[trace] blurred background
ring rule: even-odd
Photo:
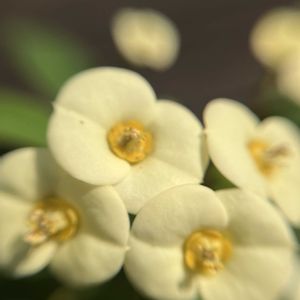
[[[232,98],[245,103],[262,117],[279,111],[284,114],[284,109],[272,107],[267,112],[261,104],[261,88],[266,72],[263,66],[254,58],[249,45],[249,35],[257,19],[273,8],[283,6],[295,6],[296,2],[288,0],[225,0],[194,1],[154,0],[150,1],[138,0],[134,1],[66,0],[0,0],[0,152],[4,153],[19,146],[44,145],[48,114],[51,112],[51,104],[59,88],[68,77],[81,70],[97,66],[115,66],[132,69],[143,75],[151,84],[159,97],[173,99],[186,105],[200,118],[205,103],[216,97]],[[181,49],[178,59],[171,68],[163,72],[159,72],[144,68],[135,67],[127,62],[119,53],[112,40],[110,26],[112,17],[117,10],[126,6],[156,9],[169,17],[177,25],[181,38]],[[0,299],[48,299],[60,286],[46,271],[36,276],[14,281],[2,276],[0,282]],[[78,299],[141,299],[124,280],[122,272],[112,283],[86,291],[76,292]],[[73,299],[75,292],[59,290],[53,299]]]

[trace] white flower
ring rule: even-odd
[[[205,187],[197,185],[185,185],[168,190],[147,203],[134,220],[129,244],[131,248],[126,255],[125,264],[125,271],[129,278],[136,288],[151,298],[175,300],[195,299],[198,293],[205,300],[259,300],[274,299],[284,284],[290,273],[294,241],[288,227],[275,209],[268,202],[249,192],[244,192],[236,189],[220,191],[216,193]]]
[[[300,51],[296,55],[292,55],[285,60],[284,61],[280,66],[278,69],[278,73],[277,79],[278,85],[280,90],[292,100],[296,102],[299,106],[300,104]]]
[[[151,9],[140,9],[126,8],[120,10],[113,19],[112,26],[112,34],[115,44],[122,55],[131,63],[140,66],[144,66],[159,70],[163,70],[169,68],[175,61],[178,55],[180,42],[179,34],[174,24],[171,20],[161,13]]]
[[[97,68],[80,73],[69,81],[61,91],[55,103],[55,111],[51,118],[48,133],[49,146],[55,158],[64,169],[77,179],[96,185],[113,184],[125,203],[129,212],[136,213],[145,203],[148,199],[164,190],[177,185],[187,183],[198,183],[202,178],[207,162],[207,155],[203,148],[204,147],[201,124],[195,116],[187,109],[181,105],[171,101],[163,100],[156,102],[155,94],[149,84],[139,75],[131,71],[114,68]]]
[[[99,283],[107,280],[117,273],[122,266],[127,248],[127,241],[129,234],[129,225],[128,216],[124,204],[112,187],[104,187],[92,188],[68,176],[58,168],[45,149],[24,148],[10,153],[4,156],[0,162],[0,268],[17,277],[30,275],[39,271],[49,264],[51,270],[56,276],[67,284],[77,286]]]
[[[284,59],[295,52],[300,52],[300,11],[295,9],[285,8],[280,8],[271,11],[261,18],[254,28],[251,38],[251,45],[254,53],[261,62],[273,68],[277,68]]]
[[[286,119],[279,117],[270,117],[261,122],[258,119],[248,108],[237,102],[226,99],[216,99],[208,104],[204,111],[204,120],[206,127],[206,133],[209,153],[213,162],[223,175],[239,187],[251,190],[255,192],[269,197],[277,203],[291,221],[296,225],[300,225],[300,203],[299,199],[300,191],[300,137],[299,132],[296,126]]]

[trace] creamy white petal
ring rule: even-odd
[[[200,122],[192,112],[182,105],[173,101],[161,100],[158,103],[159,112],[154,122],[149,127],[150,131],[153,133],[155,146],[152,156],[156,157],[197,178],[201,181],[206,167],[208,163],[205,153],[201,153],[203,146],[203,135],[202,126]]]
[[[284,59],[292,53],[300,50],[300,11],[293,8],[277,8],[270,11],[257,22],[251,37],[251,45],[255,55],[261,62],[273,68],[277,68]]]
[[[290,229],[285,221],[278,211],[268,201],[253,193],[236,189],[229,189],[227,190],[222,190],[217,192],[217,195],[221,200],[226,209],[229,219],[227,230],[233,241],[233,247],[239,246],[244,247],[255,247],[256,249],[269,248],[275,251],[276,247],[281,248],[293,249],[294,244],[294,240]]]
[[[130,164],[114,155],[109,148],[106,137],[107,133],[101,126],[80,115],[69,110],[56,107],[54,115],[51,117],[48,130],[48,140],[50,148],[54,157],[63,168],[74,177],[88,183],[98,185],[112,184],[116,183],[126,176],[130,169]]]
[[[171,66],[177,57],[179,49],[179,34],[173,22],[160,12],[149,9],[140,9],[126,8],[120,10],[115,16],[112,23],[112,35],[115,43],[119,51],[127,60],[136,65],[141,66],[146,66],[158,70],[163,70]]]
[[[278,86],[282,93],[283,93],[289,97],[299,105],[300,105],[300,91],[299,87],[300,77],[300,55],[298,52],[296,55],[292,55],[285,59],[278,69],[277,76],[277,80]]]
[[[78,181],[77,182],[72,178],[66,175],[61,177],[61,181],[58,190],[60,196],[76,206],[80,214],[80,230],[84,231],[106,240],[117,245],[126,246],[129,235],[129,218],[124,204],[115,190],[109,186],[93,188]]]
[[[57,277],[68,285],[75,286],[81,286],[99,283],[107,280],[114,276],[121,268],[125,257],[126,247],[122,247],[104,240],[102,238],[84,233],[80,233],[72,239],[60,246],[50,265],[51,269]]]
[[[180,247],[172,247],[164,248],[151,243],[145,243],[134,237],[131,237],[130,242],[131,249],[127,253],[125,261],[125,272],[132,284],[142,293],[152,298],[156,299],[183,300],[194,299],[197,293],[194,282],[189,277],[184,265],[182,251]]]
[[[148,201],[162,192],[179,185],[190,183],[199,183],[199,179],[183,171],[168,163],[150,156],[144,161],[132,167],[131,171],[126,177],[126,178],[116,185],[115,188],[126,205],[128,212],[136,215],[138,212]]]
[[[278,296],[291,272],[291,252],[285,249],[267,248],[263,249],[247,248],[234,249],[233,255],[230,261],[225,266],[224,270],[212,278],[202,278],[199,287],[200,293],[205,300],[231,300],[235,299],[252,300],[259,300],[274,299]]]
[[[27,201],[35,201],[40,200],[52,192],[56,183],[55,177],[56,173],[55,165],[47,150],[40,148],[23,148],[8,153],[1,158],[0,163],[0,185],[1,189],[17,196]]]
[[[56,250],[56,245],[53,243],[48,243],[36,248],[30,248],[30,246],[24,242],[24,235],[27,230],[27,218],[31,208],[31,204],[23,200],[14,196],[1,192],[0,197],[0,267],[11,275],[17,277],[30,275],[38,272],[46,266]]]
[[[101,68],[96,68],[84,71],[73,77],[64,85],[55,102],[57,106],[59,106],[76,113],[100,125],[107,130],[111,128],[116,122],[133,119],[141,122],[146,126],[155,116],[156,111],[155,102],[156,97],[153,90],[147,81],[138,74],[132,71],[113,67],[103,67]]]
[[[258,120],[254,114],[245,106],[240,103],[227,99],[217,99],[210,102],[206,107],[204,111],[205,131],[207,136],[208,150],[212,161],[222,174],[236,185],[240,187],[249,189],[261,194],[266,194],[266,187],[265,180],[258,170],[254,160],[251,156],[248,148],[248,144],[255,133]]]
[[[271,197],[279,206],[292,223],[296,225],[300,226],[300,203],[299,199],[300,191],[300,136],[298,128],[293,123],[286,119],[279,117],[270,117],[263,121],[259,126],[259,134],[262,138],[269,139],[274,145],[286,147],[288,152],[275,174],[268,181]]]
[[[222,229],[227,223],[227,217],[224,209],[212,190],[203,186],[195,185],[183,185],[168,190],[160,194],[153,199],[139,212],[134,221],[132,228],[132,235],[137,238],[149,244],[165,246],[177,246],[181,247],[186,238],[193,232],[202,228],[218,228]]]

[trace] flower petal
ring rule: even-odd
[[[56,173],[55,165],[47,150],[40,148],[23,148],[8,153],[1,158],[0,163],[0,186],[2,190],[15,195],[27,201],[35,201],[40,200],[52,192],[56,183],[55,177]]]
[[[182,300],[187,299],[193,299],[196,295],[196,290],[193,282],[190,281],[185,269],[181,248],[164,248],[143,242],[133,237],[130,240],[130,246],[131,248],[127,254],[125,262],[125,272],[129,279],[136,288],[149,297],[156,299]]]
[[[120,159],[113,154],[109,148],[106,138],[106,132],[102,127],[82,116],[69,110],[56,107],[56,111],[50,120],[48,131],[48,140],[51,151],[58,163],[69,173],[74,177],[88,183],[98,185],[113,184],[119,181],[129,172],[130,168],[129,164],[125,161]]]
[[[206,107],[204,113],[204,119],[206,127],[207,140],[209,153],[213,162],[222,174],[239,187],[246,188],[264,195],[266,194],[265,180],[258,170],[254,160],[252,158],[248,149],[248,144],[250,140],[254,135],[258,120],[254,114],[249,111],[247,107],[237,102],[226,99],[217,99],[210,102]]]
[[[184,241],[192,232],[201,228],[223,228],[227,223],[227,219],[225,211],[221,204],[218,200],[213,191],[203,186],[195,185],[183,185],[168,190],[157,196],[144,207],[135,218],[132,228],[132,235],[137,238],[150,244],[166,246],[175,245],[181,247]]]
[[[126,246],[129,235],[129,220],[127,212],[123,202],[113,188],[109,186],[94,188],[72,178],[65,173],[65,176],[61,176],[58,191],[59,195],[64,199],[68,200],[76,206],[80,214],[80,230],[94,235],[102,238],[117,245]]]
[[[123,69],[111,67],[103,67],[101,68],[96,68],[84,71],[73,77],[67,82],[60,92],[56,100],[56,106],[62,107],[69,111],[76,113],[97,124],[102,126],[106,130],[110,129],[116,122],[133,119],[141,122],[146,126],[155,116],[155,95],[153,90],[149,84],[145,79],[135,72]]]
[[[226,264],[225,269],[213,278],[203,278],[200,282],[200,292],[204,299],[209,300],[230,300],[234,299],[255,300],[277,299],[279,293],[282,289],[291,271],[291,251],[283,249],[265,248],[266,249],[244,248],[235,249],[231,260]]]
[[[275,250],[277,248],[288,248],[292,249],[294,242],[291,231],[278,211],[269,202],[255,194],[247,191],[243,191],[236,189],[220,190],[217,193],[218,198],[220,198],[225,207],[229,217],[229,224],[227,229],[235,245],[234,247],[241,247],[270,248]]]
[[[0,195],[0,252],[0,267],[13,276],[17,277],[30,275],[38,272],[46,266],[53,255],[53,254],[56,249],[56,243],[48,243],[36,248],[30,248],[30,246],[24,242],[23,237],[26,231],[26,219],[31,208],[28,202],[23,201],[15,196],[14,196],[1,192]]]
[[[128,212],[136,215],[139,211],[148,201],[162,192],[179,185],[190,183],[198,184],[199,179],[192,176],[170,164],[152,157],[149,157],[144,161],[132,167],[131,172],[127,175],[125,179],[116,185],[115,188],[126,205]]]
[[[197,178],[201,181],[208,162],[208,158],[206,153],[202,153],[204,135],[203,135],[201,123],[192,112],[180,104],[172,101],[164,100],[158,101],[159,113],[154,123],[149,126],[149,128],[153,134],[155,139],[155,149],[151,156],[153,156],[160,159]]]
[[[107,280],[114,276],[121,268],[124,260],[126,247],[122,247],[91,235],[84,233],[79,233],[75,238],[61,245],[58,250],[50,265],[51,269],[60,280],[71,286],[81,286],[99,283]]]
[[[295,125],[288,120],[280,117],[271,117],[263,121],[259,127],[260,136],[270,139],[275,145],[284,146],[288,151],[287,155],[277,171],[270,179],[268,182],[272,199],[276,202],[291,222],[299,226],[300,224],[300,203],[299,199],[300,191],[300,136],[299,131]]]

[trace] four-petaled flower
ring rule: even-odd
[[[142,208],[133,223],[129,244],[131,248],[125,259],[125,270],[130,280],[141,292],[154,299],[186,300],[193,299],[199,294],[206,300],[231,300],[235,299],[256,300],[275,299],[288,278],[291,270],[293,249],[295,243],[287,225],[274,207],[269,203],[258,196],[252,193],[235,189],[223,190],[216,193],[205,187],[197,185],[185,185],[170,189],[151,200]]]
[[[296,225],[300,225],[300,203],[299,199],[300,191],[300,137],[298,129],[293,123],[286,119],[279,117],[270,117],[260,122],[256,116],[247,108],[240,103],[227,99],[216,99],[208,104],[204,111],[205,130],[206,134],[209,153],[213,162],[220,171],[233,183],[239,187],[250,190],[262,195],[267,196],[276,202],[290,220]]]
[[[124,204],[112,187],[92,187],[72,178],[64,173],[55,163],[46,149],[26,148],[9,153],[1,158],[0,166],[0,267],[12,275],[18,277],[34,274],[49,264],[50,268],[56,276],[68,285],[79,286],[103,282],[114,276],[122,266],[127,248],[127,241],[129,234],[129,219]]]
[[[147,200],[167,189],[177,185],[189,183],[199,183],[202,179],[207,162],[207,157],[203,142],[202,127],[198,119],[187,109],[181,105],[171,101],[163,100],[157,101],[154,92],[148,83],[139,75],[131,71],[115,68],[96,68],[81,73],[69,81],[60,92],[54,105],[55,111],[51,118],[48,133],[49,147],[58,163],[69,173],[76,178],[94,185],[113,184],[123,200],[130,213],[137,213]]]

